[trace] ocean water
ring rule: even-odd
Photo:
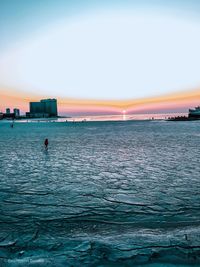
[[[113,122],[59,123],[55,122],[27,123],[15,123],[14,128],[10,127],[9,123],[0,122],[0,266],[12,267],[25,266],[65,266],[146,266],[150,267],[195,266],[200,266],[200,122],[130,121]],[[45,151],[43,144],[45,138],[49,138],[49,150]]]

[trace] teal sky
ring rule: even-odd
[[[200,0],[72,0],[0,0],[0,84],[0,88],[12,88],[30,93],[37,92],[50,97],[66,97],[84,99],[117,100],[135,99],[149,97],[154,97],[170,93],[199,88],[200,84],[199,69],[200,55],[199,51],[200,45]]]

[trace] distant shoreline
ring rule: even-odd
[[[161,114],[130,114],[110,115],[96,115],[88,116],[90,115],[82,116],[62,116],[47,118],[27,118],[22,116],[21,118],[14,120],[14,121],[19,122],[64,122],[68,123],[75,122],[83,122],[112,121],[145,121],[143,120],[150,121],[167,120],[170,118],[177,117],[177,115],[181,116],[185,116],[188,114],[184,113],[179,114],[175,113],[163,113]],[[0,121],[8,122],[12,122],[12,119],[6,120],[8,119],[4,119]]]

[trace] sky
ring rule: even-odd
[[[187,112],[188,108],[200,104],[200,78],[199,73],[200,51],[200,1],[196,0],[73,0],[0,0],[0,111],[9,106],[12,108],[19,107],[23,112],[28,111],[28,101],[36,101],[40,99],[54,97],[58,99],[60,114],[70,115],[83,114],[101,114],[138,113]]]

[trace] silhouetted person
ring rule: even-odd
[[[48,142],[49,144],[47,137],[44,142],[45,148],[47,151],[48,147]]]

